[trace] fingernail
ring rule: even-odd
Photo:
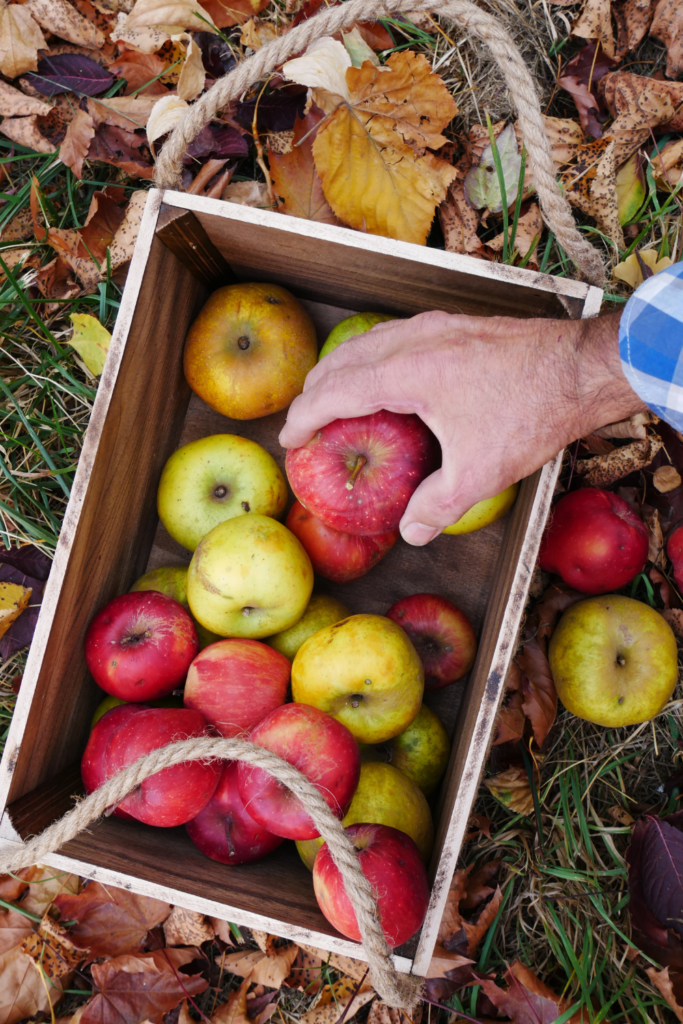
[[[401,532],[404,540],[408,543],[415,546],[421,546],[427,544],[439,534],[440,529],[417,522],[412,522],[403,527]]]

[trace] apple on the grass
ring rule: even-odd
[[[334,719],[313,707],[294,703],[276,709],[251,730],[248,740],[277,754],[301,771],[317,788],[334,814],[341,819],[347,810],[358,784],[360,769],[360,756],[357,743],[347,729]],[[240,795],[250,815],[258,822],[276,835],[291,839],[312,839],[319,834],[312,820],[297,797],[266,772],[245,762],[239,762],[238,783]]]
[[[276,284],[260,283],[240,283],[219,288],[210,296],[188,332],[184,352],[184,371],[188,384],[209,406],[223,415],[238,420],[252,419],[285,409],[303,389],[305,378],[317,361],[317,338],[312,320],[300,302],[286,289]]]
[[[203,536],[221,522],[239,516],[254,513],[278,518],[283,512],[287,501],[287,487],[281,472],[272,456],[256,442],[240,436],[228,434],[216,434],[187,443],[175,451],[167,461],[162,472],[157,494],[157,508],[160,520],[171,537],[190,551],[194,551]]]
[[[352,616],[317,632],[302,645],[292,664],[292,694],[295,701],[321,709],[344,724],[360,743],[381,743],[403,732],[417,715],[422,701],[424,686],[424,674],[422,664],[414,647],[403,628],[384,616],[365,614]]]
[[[410,498],[420,483],[438,467],[439,445],[432,433],[419,417],[382,410],[371,415],[334,421],[325,426],[303,447],[287,450],[286,469],[292,489],[303,506],[324,523],[336,530],[359,535],[377,535],[396,530]]]
[[[426,870],[415,842],[403,832],[382,824],[361,823],[348,826],[346,833],[357,851],[358,862],[375,895],[381,926],[389,946],[394,948],[403,944],[422,926],[429,905],[430,891]],[[327,843],[318,852],[313,870],[314,891],[321,911],[333,927],[343,935],[355,941],[362,941],[355,913],[345,888],[341,873],[334,862]]]
[[[363,577],[393,547],[400,535],[398,530],[370,536],[361,536],[333,529],[311,514],[299,501],[295,501],[286,519],[286,525],[298,538],[309,555],[315,573],[333,582],[344,583]]]
[[[130,592],[148,591],[152,590],[157,591],[177,601],[189,612],[189,604],[187,600],[187,566],[164,566],[149,571],[137,579],[131,587]],[[222,639],[219,635],[211,632],[193,619],[199,642],[200,650],[212,643]]]
[[[255,640],[234,638],[222,640],[207,647],[193,661],[188,672],[184,693],[184,705],[200,712],[209,724],[225,737],[237,736],[248,730],[285,702],[292,666],[285,656],[264,643]]]
[[[659,713],[670,699],[678,679],[678,660],[676,639],[670,626],[659,613],[648,605],[624,596],[612,594],[592,597],[575,603],[566,610],[552,636],[549,647],[550,667],[559,698],[570,713],[598,725],[617,728],[647,721]]]
[[[185,828],[192,842],[206,856],[220,863],[234,865],[249,863],[260,859],[277,848],[283,841],[254,820],[247,811],[237,786],[238,762],[225,762],[218,786],[209,802],[199,814],[186,824]]]
[[[184,681],[189,667],[199,648],[196,629],[189,613],[176,601],[156,591],[123,594],[114,598],[95,615],[88,628],[85,640],[85,657],[88,668],[98,686],[109,694],[127,701],[145,702],[168,695]]]
[[[350,611],[343,603],[328,595],[318,594],[313,594],[301,619],[288,629],[267,638],[266,643],[282,654],[291,662],[304,642],[320,629],[346,618],[350,615]]]
[[[477,646],[476,636],[468,617],[451,602],[445,598],[435,594],[421,593],[402,598],[387,611],[386,615],[406,631],[424,666],[425,689],[434,690],[447,686],[457,681],[469,672],[474,662]]]
[[[539,555],[539,562],[542,570],[560,575],[564,582],[583,593],[594,595],[616,590],[631,582],[646,565],[649,543],[648,532],[642,520],[620,496],[602,489],[587,487],[568,494],[561,498],[551,513],[551,518],[542,539]]]
[[[201,713],[190,709],[154,708],[138,704],[125,704],[108,711],[93,728],[82,760],[81,771],[85,788],[89,794],[123,769],[154,750],[180,740],[209,735],[206,723]],[[119,803],[113,813],[123,818],[133,818],[150,825],[172,827],[184,824],[196,816],[210,800],[218,784],[222,766],[220,761],[188,761],[162,770],[149,777]]]

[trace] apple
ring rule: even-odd
[[[334,719],[315,708],[299,704],[287,704],[272,712],[251,730],[248,740],[275,753],[296,767],[316,786],[335,815],[341,819],[348,808],[358,783],[360,770],[360,757],[357,744],[348,730]],[[238,769],[238,789],[249,814],[258,822],[276,835],[292,839],[314,839],[319,833],[297,797],[262,769],[240,762]]]
[[[168,566],[151,570],[138,579],[129,590],[133,592],[155,590],[179,602],[189,612],[189,605],[187,599],[187,566]],[[207,630],[193,618],[197,633],[200,650],[212,643],[222,639],[219,635]]]
[[[268,638],[266,643],[285,656],[291,662],[304,642],[321,628],[348,617],[350,613],[348,608],[336,599],[327,595],[313,594],[301,619],[288,629]]]
[[[307,373],[317,363],[317,342],[315,328],[307,312],[291,293],[279,285],[263,283],[241,283],[221,287],[211,295],[190,328],[185,342],[184,369],[186,380],[194,392],[213,409],[225,416],[239,420],[253,419],[285,409],[302,390]]]
[[[342,822],[345,827],[356,823],[369,822],[391,826],[404,832],[414,840],[424,861],[428,862],[433,847],[434,831],[430,809],[424,794],[411,780],[390,764],[373,761],[361,762],[359,783],[348,810]],[[297,842],[297,849],[305,865],[312,871],[316,855],[324,841],[321,837]]]
[[[429,708],[423,704],[417,716],[405,731],[392,739],[389,744],[390,764],[415,783],[426,796],[432,795],[445,773],[448,764],[450,752],[450,740],[447,732],[438,716]]]
[[[400,599],[386,613],[387,617],[398,624],[406,631],[424,666],[425,688],[431,690],[443,688],[457,681],[467,674],[473,665],[477,648],[476,636],[469,620],[465,614],[446,598],[433,594],[417,594]]]
[[[188,672],[184,693],[184,707],[193,708],[201,713],[209,724],[225,737],[238,736],[255,725],[276,708],[284,704],[290,677],[291,665],[286,657],[265,644],[252,639],[225,639],[209,646],[194,659]]]
[[[672,563],[674,579],[679,590],[683,590],[683,526],[678,526],[670,534],[667,544],[667,555]]]
[[[106,696],[100,703],[94,712],[90,727],[91,731],[100,719],[111,709],[118,706],[131,703],[112,696]],[[150,702],[148,706],[157,707],[172,707],[183,708],[183,697],[172,695],[161,699]],[[136,703],[135,706],[141,706]]]
[[[383,932],[390,947],[394,948],[403,944],[422,926],[429,905],[430,891],[426,870],[415,842],[403,832],[382,824],[363,823],[349,826],[345,831],[357,851],[358,862],[373,891]],[[333,927],[343,935],[355,941],[362,941],[354,910],[345,889],[341,873],[334,862],[326,842],[317,855],[313,871],[314,891],[321,911]]]
[[[494,497],[482,500],[476,503],[455,523],[444,529],[444,533],[454,535],[461,535],[471,533],[487,526],[501,518],[506,514],[515,502],[519,488],[519,483],[514,483]]]
[[[189,605],[193,615],[206,628],[222,636],[241,637],[260,639],[288,629],[302,617],[309,602],[313,585],[313,571],[309,557],[296,537],[284,526],[275,520],[259,514],[251,514],[222,522],[204,537],[195,551],[188,570],[187,587]]]
[[[228,434],[215,434],[183,445],[172,454],[163,468],[157,494],[157,509],[160,520],[171,537],[188,550],[194,551],[203,536],[221,522],[251,513],[255,513],[277,518],[282,514],[287,502],[287,487],[279,467],[271,455],[257,443],[244,437]]]
[[[381,743],[403,732],[417,715],[421,704],[424,686],[424,672],[418,655],[404,630],[391,620],[383,616],[364,614],[352,616],[317,632],[305,642],[298,652],[292,665],[292,694],[295,701],[315,707],[331,715],[346,726],[360,743]]]
[[[355,314],[340,321],[330,332],[318,356],[318,361],[335,349],[338,345],[356,336],[363,334],[379,323],[397,319],[389,314],[366,312]]]
[[[92,731],[82,761],[81,772],[86,791],[91,792],[126,767],[152,751],[179,740],[208,735],[207,724],[199,712],[184,708],[168,709],[129,704],[114,708],[105,714]],[[147,824],[162,827],[173,827],[184,824],[196,816],[211,799],[220,779],[222,764],[218,761],[189,761],[162,770],[149,777],[119,803],[113,813],[123,817],[128,816]]]
[[[419,417],[381,410],[368,416],[336,420],[322,428],[305,446],[287,451],[286,468],[289,480],[296,497],[307,510],[335,530],[360,535],[377,535],[396,530],[410,498],[421,481],[437,468],[439,449],[435,437]]]
[[[585,594],[599,594],[618,589],[630,582],[643,569],[647,559],[649,543],[647,527],[624,499],[609,491],[588,487],[570,493],[561,498],[552,511],[550,520],[542,539],[539,555],[540,566],[545,571],[559,574],[566,584]]]
[[[192,842],[206,856],[220,863],[234,865],[249,863],[260,859],[277,848],[283,842],[282,838],[274,835],[259,824],[249,815],[239,794],[237,783],[237,762],[224,762],[221,778],[212,798],[200,813],[184,826]]]
[[[287,517],[286,525],[299,539],[309,555],[315,573],[333,582],[344,583],[363,577],[393,547],[400,535],[398,530],[372,536],[360,536],[333,529],[307,511],[300,502],[296,500]]]
[[[678,679],[677,646],[672,629],[662,616],[648,605],[624,596],[610,594],[581,600],[566,610],[552,636],[549,647],[549,662],[558,695],[567,710],[579,717],[601,726],[618,728],[647,721],[659,713],[670,699]]]
[[[127,701],[149,701],[167,695],[184,681],[190,664],[199,650],[196,630],[189,614],[179,603],[158,592],[149,591],[123,594],[113,599],[95,615],[88,628],[85,640],[85,657],[88,668],[98,686],[109,694]]]

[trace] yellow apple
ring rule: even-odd
[[[366,312],[352,315],[339,322],[330,332],[319,354],[318,362],[342,343],[353,337],[363,334],[379,323],[394,320],[393,316],[381,313]]]
[[[264,638],[289,628],[301,618],[309,602],[313,584],[313,571],[309,557],[296,537],[277,520],[258,514],[250,514],[222,522],[203,538],[195,551],[188,570],[187,587],[189,606],[194,617],[206,628],[224,637]]]
[[[320,630],[308,639],[299,650],[292,665],[292,693],[294,701],[314,706],[333,716],[350,730],[359,743],[380,743],[392,738],[405,730],[419,712],[424,687],[424,673],[421,661],[405,631],[391,620],[383,616],[365,614],[350,616],[342,621]]]
[[[566,708],[575,715],[598,725],[617,728],[647,721],[660,712],[670,699],[678,678],[677,647],[672,629],[661,615],[648,605],[624,596],[610,594],[592,597],[578,602],[565,611],[550,641],[549,661],[558,696]]]
[[[169,566],[151,570],[138,579],[130,589],[131,592],[152,590],[160,592],[177,601],[190,611],[187,595],[187,566]],[[208,630],[195,619],[194,620],[201,649],[224,638]]]
[[[363,762],[361,766],[359,783],[343,822],[344,827],[358,823],[382,824],[395,828],[409,835],[415,842],[424,861],[428,862],[433,845],[434,833],[430,809],[424,794],[412,781],[391,765],[377,762]],[[297,841],[296,846],[305,865],[312,870],[316,855],[325,840],[321,837],[310,840]]]
[[[341,602],[330,596],[318,594],[313,594],[307,607],[301,619],[288,629],[267,639],[268,644],[292,661],[303,643],[321,628],[339,621],[349,616],[350,612]]]
[[[306,375],[317,362],[317,342],[315,328],[307,312],[292,294],[279,285],[262,283],[241,283],[222,287],[211,295],[188,332],[184,352],[184,372],[189,385],[209,406],[225,416],[240,420],[264,416],[285,409],[302,390]]]
[[[287,487],[281,472],[272,456],[254,441],[232,434],[215,434],[189,443],[176,450],[167,461],[162,472],[157,495],[157,508],[160,520],[171,537],[190,551],[194,551],[202,537],[222,521],[252,513],[277,517],[283,512],[287,501]]]
[[[437,787],[447,768],[450,751],[450,742],[447,732],[438,716],[429,708],[423,704],[417,716],[404,732],[395,737],[389,743],[390,763],[415,783],[427,797],[431,795]]]
[[[515,483],[496,496],[478,502],[473,506],[454,524],[446,528],[443,532],[447,534],[460,535],[476,531],[491,524],[507,513],[514,503],[519,489],[519,483]]]

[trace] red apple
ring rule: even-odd
[[[596,488],[586,488],[566,494],[555,506],[541,542],[539,560],[542,570],[559,574],[565,583],[583,593],[595,595],[617,590],[630,582],[643,568],[647,559],[649,543],[647,530],[641,519],[622,498],[611,492]]]
[[[223,864],[237,865],[257,861],[275,849],[283,842],[282,838],[274,835],[259,824],[247,813],[237,786],[237,762],[224,762],[222,776],[213,797],[202,811],[185,826],[191,840],[200,851],[208,857]]]
[[[369,416],[337,420],[323,427],[304,447],[287,451],[286,468],[291,486],[302,505],[325,524],[336,530],[357,535],[377,535],[396,530],[416,486],[438,466],[438,444],[433,434],[417,415],[404,415],[382,410]]]
[[[347,810],[358,784],[360,773],[360,755],[358,745],[348,729],[326,713],[305,704],[293,703],[276,709],[251,731],[250,741],[272,751],[295,766],[319,789],[332,811],[341,819]],[[240,761],[238,769],[238,784],[240,795],[251,816],[276,835],[296,840],[316,838],[319,834],[311,819],[296,796],[263,770]]]
[[[683,589],[683,525],[675,528],[670,535],[667,544],[667,555],[672,563],[675,582],[680,591]]]
[[[225,639],[209,645],[193,661],[188,672],[184,693],[184,704],[201,712],[205,719],[225,737],[234,737],[250,729],[276,708],[284,704],[292,666],[285,656],[263,643],[249,639]]]
[[[426,870],[415,842],[407,834],[389,826],[376,824],[353,824],[344,830],[355,846],[359,864],[374,893],[385,938],[392,948],[402,945],[421,927],[428,907],[430,892]],[[313,869],[314,890],[320,909],[332,926],[343,935],[356,941],[362,940],[355,913],[345,889],[340,871],[334,863],[326,842],[317,853]]]
[[[92,731],[82,760],[82,776],[86,790],[90,792],[123,769],[151,751],[179,740],[207,735],[207,724],[200,713],[189,709],[151,708],[137,704],[127,704],[112,709],[98,722]],[[121,817],[129,817],[154,826],[172,827],[186,823],[197,815],[211,799],[219,781],[222,765],[219,761],[206,762],[189,761],[160,771],[146,779],[120,803],[113,813]]]
[[[286,526],[299,540],[308,554],[315,573],[333,582],[344,583],[363,577],[393,547],[400,535],[398,530],[371,536],[361,536],[333,529],[311,514],[299,501],[295,501],[286,519]]]
[[[426,689],[439,689],[459,680],[471,669],[476,655],[477,643],[473,627],[465,614],[447,599],[438,595],[424,593],[402,598],[386,612],[386,616],[396,622],[406,631],[424,666]]]
[[[94,680],[107,693],[126,701],[145,702],[165,696],[183,682],[192,661],[199,649],[196,629],[189,613],[176,601],[156,591],[144,591],[124,594],[113,599],[95,615],[88,628],[85,640],[85,660]]]

